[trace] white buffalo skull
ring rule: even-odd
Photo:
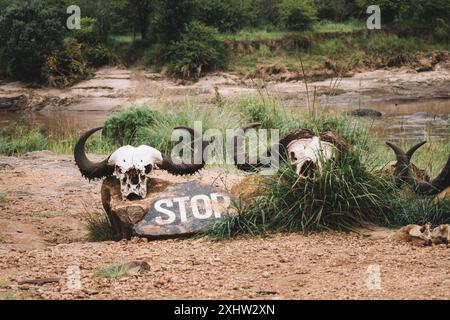
[[[87,140],[93,133],[102,129],[102,127],[98,127],[89,130],[82,135],[75,146],[74,151],[75,162],[83,176],[90,180],[113,176],[120,180],[121,192],[123,199],[145,198],[147,195],[147,184],[150,178],[151,172],[155,169],[165,170],[174,175],[188,175],[193,174],[202,169],[205,165],[206,159],[202,159],[201,163],[174,163],[171,158],[152,147],[146,145],[142,145],[138,147],[126,146],[121,147],[114,152],[107,158],[100,162],[93,162],[88,159],[85,152],[85,144]],[[178,127],[174,129],[181,129],[186,130],[190,133],[192,137],[202,135],[191,128],[187,127]],[[202,145],[201,155],[208,145],[205,141]]]
[[[278,144],[279,152],[286,152],[290,163],[294,167],[297,174],[304,177],[308,176],[315,169],[321,171],[324,162],[332,160],[339,160],[341,153],[349,147],[345,140],[335,133],[329,131],[316,135],[309,130],[302,128],[298,128],[291,131],[282,137]],[[256,163],[249,163],[248,158],[244,164],[238,164],[238,152],[242,152],[243,147],[244,135],[247,130],[258,127],[260,123],[252,123],[240,129],[235,137],[234,146],[235,144],[234,156],[235,164],[240,170],[249,171],[257,171],[266,164],[258,160]],[[271,148],[265,154],[271,154]]]
[[[114,166],[114,171],[113,175],[120,181],[121,189],[121,193],[124,200],[130,196],[135,195],[141,198],[145,198],[147,194],[147,183],[153,169],[157,167],[157,165],[162,163],[163,159],[161,152],[154,148],[146,145],[142,145],[138,147],[134,147],[127,145],[129,146],[124,146],[112,153],[108,161],[108,164]]]
[[[295,168],[296,173],[301,176],[306,176],[310,169],[318,169],[321,173],[323,163],[334,158],[336,153],[337,149],[333,143],[323,141],[322,142],[318,136],[310,138],[295,140],[289,143],[287,147],[290,162]]]

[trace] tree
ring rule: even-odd
[[[311,28],[312,24],[316,20],[316,16],[317,12],[314,3],[310,0],[283,0],[280,6],[280,11],[281,21],[284,26],[289,30],[299,31],[303,31]]]
[[[253,24],[254,26],[265,25],[270,24],[274,26],[278,25],[280,21],[280,8],[281,0],[253,0],[252,4],[255,17]]]
[[[192,0],[162,0],[160,4],[159,13],[159,20],[157,29],[160,39],[161,43],[170,43],[179,39],[181,34],[185,27],[185,25],[191,21],[193,17],[193,13],[194,5]]]
[[[129,4],[133,13],[136,18],[136,24],[143,40],[148,39],[148,35],[150,22],[150,15],[152,8],[152,0],[129,0]]]
[[[64,7],[53,1],[33,0],[16,2],[5,9],[0,16],[0,68],[6,72],[6,74],[16,79],[27,81],[37,81],[41,80],[41,69],[48,54],[55,50],[63,47],[63,41],[66,30],[65,26],[66,12]]]
[[[349,19],[359,17],[361,12],[358,7],[355,1],[353,0],[315,0],[318,8],[318,16],[320,19],[324,19],[341,22]]]
[[[220,32],[235,31],[240,29],[244,26],[249,24],[250,10],[250,1],[244,0],[230,0],[226,1],[220,0],[195,0],[194,4],[195,8],[195,19],[207,24],[205,25],[216,27]]]
[[[88,0],[66,0],[66,5],[72,4],[76,4],[80,7],[82,16],[96,19],[97,23],[97,28],[99,36],[99,40],[102,42],[106,42],[108,39],[111,30],[114,26],[123,21],[123,16],[126,11],[127,0],[94,0],[96,1]]]

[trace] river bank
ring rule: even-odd
[[[277,97],[286,107],[306,107],[315,94],[315,102],[324,107],[369,107],[374,104],[395,103],[410,101],[450,98],[450,67],[447,61],[436,63],[428,72],[419,72],[409,67],[395,68],[355,73],[351,76],[342,78],[330,78],[326,80],[306,83],[301,79],[282,79],[264,81],[260,78],[247,78],[237,73],[216,73],[208,75],[193,83],[171,79],[154,72],[137,68],[125,69],[109,67],[98,70],[92,79],[86,80],[64,89],[40,87],[17,82],[0,82],[0,111],[94,111],[109,112],[119,110],[134,105],[144,105],[152,106],[165,103],[173,108],[188,101],[200,107],[214,105],[218,94],[225,100],[244,95],[258,94],[261,90]]]

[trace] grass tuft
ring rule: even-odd
[[[126,277],[129,275],[127,269],[122,267],[123,266],[110,266],[108,267],[100,270],[95,273],[96,277],[111,278],[119,278]]]
[[[0,194],[0,204],[3,204],[7,202],[8,200],[5,194],[1,193]]]

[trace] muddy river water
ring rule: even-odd
[[[354,118],[354,121],[363,122],[368,125],[377,138],[381,139],[402,140],[418,140],[422,139],[441,140],[446,140],[450,139],[450,99],[439,99],[435,100],[416,101],[406,102],[392,102],[380,104],[375,103],[364,106],[369,107],[384,113],[382,117],[358,118]],[[57,136],[61,134],[73,131],[75,132],[96,126],[101,125],[111,112],[103,111],[42,111],[25,114],[12,112],[6,112],[0,113],[0,128],[4,127],[17,121],[21,121],[34,126],[42,126],[46,132],[50,132]],[[357,109],[354,107],[350,108],[346,107],[328,107],[327,109],[337,113],[342,113]]]
[[[166,105],[176,109],[188,100],[200,108],[209,108],[215,104],[216,89],[225,102],[226,100],[258,94],[258,89],[254,82],[232,73],[221,73],[208,75],[193,83],[182,84],[146,70],[134,69],[121,69],[109,67],[97,71],[94,77],[66,89],[35,88],[19,83],[0,83],[0,128],[21,119],[26,115],[26,122],[32,125],[41,125],[54,136],[73,131],[78,131],[99,125],[113,112],[135,105]],[[435,71],[419,73],[411,69],[381,70],[359,73],[347,78],[319,81],[308,84],[310,93],[317,93],[317,103],[324,109],[338,113],[342,113],[361,108],[371,108],[382,112],[384,116],[373,118],[354,118],[354,121],[363,122],[369,125],[375,136],[381,139],[406,140],[430,139],[435,140],[450,140],[450,66],[436,66]],[[265,92],[279,99],[281,105],[287,108],[304,108],[308,100],[308,87],[301,81],[279,82],[274,81],[264,83]]]

